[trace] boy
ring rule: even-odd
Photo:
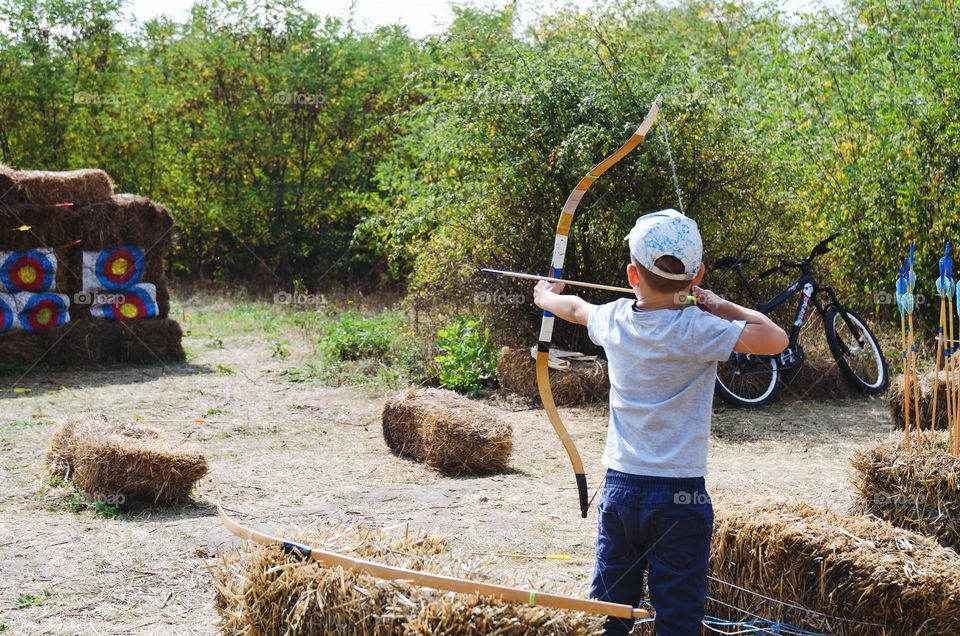
[[[610,419],[603,461],[608,470],[599,510],[599,529],[591,597],[636,606],[642,600],[644,573],[649,568],[648,583],[658,636],[694,636],[699,634],[704,611],[713,509],[704,485],[716,365],[735,352],[777,355],[789,344],[785,332],[761,313],[733,304],[698,286],[703,277],[702,241],[695,221],[670,209],[640,217],[627,237],[631,260],[625,272],[637,299],[622,299],[598,307],[572,295],[560,295],[564,285],[542,281],[534,288],[534,304],[567,321],[587,326],[591,340],[606,351],[610,378]],[[628,634],[632,622],[611,617],[606,624],[606,634]],[[696,297],[696,306],[685,306],[690,292]]]

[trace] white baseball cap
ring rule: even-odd
[[[630,254],[640,265],[659,276],[674,280],[692,280],[696,275],[702,262],[703,245],[701,236],[695,221],[673,209],[666,209],[639,217],[635,225],[625,239],[628,243]],[[680,260],[684,267],[684,273],[676,274],[664,270],[656,266],[656,260],[663,256],[671,256]]]

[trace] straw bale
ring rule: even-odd
[[[549,375],[553,397],[557,406],[569,406],[607,401],[610,387],[606,361],[601,359],[570,360],[569,370],[549,369]],[[539,392],[536,379],[536,363],[528,349],[506,347],[501,350],[497,365],[497,377],[501,387],[532,399],[539,399]]]
[[[956,634],[960,621],[960,555],[925,536],[899,528],[874,517],[845,516],[819,510],[792,500],[761,501],[717,499],[715,530],[711,566],[715,578],[768,597],[801,606],[797,608],[776,603],[712,580],[708,613],[736,621],[746,617],[716,601],[737,606],[760,616],[839,636],[888,633],[938,635]],[[802,607],[822,613],[813,615]]]
[[[831,357],[807,357],[799,369],[790,370],[785,373],[785,378],[782,397],[786,399],[794,398],[799,400],[820,399],[834,399],[845,398],[858,392],[851,385],[843,375],[835,360]]]
[[[20,204],[18,205],[0,205],[0,251],[21,251],[42,247],[52,247],[57,248],[67,245],[76,239],[70,208],[35,204]],[[22,231],[18,229],[23,226],[29,226],[28,230]]]
[[[80,169],[71,171],[60,172],[35,170],[19,171],[15,172],[15,186],[18,193],[18,199],[26,203],[49,204],[70,203],[78,207],[110,198],[113,194],[113,182],[104,170],[96,169]]]
[[[11,204],[17,202],[18,194],[16,190],[16,171],[4,164],[0,164],[0,203]]]
[[[925,430],[929,430],[933,413],[933,394],[935,378],[934,371],[918,374],[918,380],[921,427]],[[888,411],[896,427],[904,429],[904,403],[903,378],[902,374],[892,378],[888,391],[885,396]],[[945,388],[945,382],[948,375],[946,371],[940,370],[939,375],[939,385],[937,389],[937,418],[935,424],[936,430],[947,430],[947,400]],[[911,414],[915,411],[914,397],[916,393],[911,390]],[[960,375],[954,375],[955,382],[960,382]]]
[[[162,257],[172,246],[174,221],[172,216],[166,207],[147,198],[131,194],[119,194],[75,210],[78,236],[85,250],[99,250],[122,245],[133,245],[144,249],[148,254],[157,253]],[[153,283],[162,277],[162,259],[160,272],[152,272],[148,263],[145,279]]]
[[[209,566],[216,585],[215,605],[221,617],[220,632],[233,635],[334,634],[341,636],[408,636],[438,634],[449,636],[478,636],[492,634],[519,636],[540,634],[585,635],[601,634],[603,618],[580,613],[506,604],[480,598],[435,591],[398,581],[387,582],[340,568],[327,568],[315,562],[303,562],[277,548],[250,544],[222,555]],[[289,533],[289,538],[309,545],[399,567],[516,585],[499,577],[492,578],[483,563],[463,562],[448,553],[447,541],[428,533],[392,535],[380,531],[358,528],[325,537],[316,532]]]
[[[195,483],[207,473],[207,461],[200,447],[194,444],[168,441],[157,430],[135,422],[114,420],[102,414],[82,414],[66,420],[52,437],[45,461],[49,474],[71,479],[93,500],[108,498],[123,505],[139,503],[176,503],[187,499]]]
[[[921,444],[914,438],[911,450],[906,450],[902,433],[898,431],[882,442],[855,451],[852,460],[855,500],[851,510],[856,514],[871,514],[901,527],[934,537],[943,545],[960,552],[960,460],[949,453],[947,433],[937,433],[935,437],[926,437]]]
[[[78,365],[117,363],[151,363],[184,361],[185,355],[182,345],[183,331],[176,321],[158,318],[113,323],[100,320],[85,319],[72,321],[43,334],[33,334],[22,332],[11,332],[0,336],[0,363],[15,364],[30,364],[42,361],[49,364]]]
[[[440,389],[409,389],[385,402],[382,413],[382,428],[385,441],[396,454],[426,463],[444,473],[453,475],[489,473],[506,469],[512,452],[512,426],[502,421],[495,410],[454,392]]]

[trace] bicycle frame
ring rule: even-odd
[[[843,306],[838,301],[830,285],[819,285],[810,270],[805,266],[800,265],[801,275],[783,291],[763,303],[743,273],[741,264],[737,264],[732,268],[754,304],[754,308],[762,313],[767,314],[787,301],[797,293],[801,294],[793,324],[789,333],[789,343],[788,350],[798,343],[801,328],[811,303],[822,318],[825,308],[818,296],[825,293],[828,297],[830,302],[842,310]],[[858,331],[851,322],[845,310],[840,312],[851,333],[856,334],[858,343],[862,348],[864,344]]]

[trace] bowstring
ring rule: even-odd
[[[676,193],[680,212],[686,216],[682,199],[682,195],[675,162],[673,157],[667,129],[661,118],[659,124],[667,152],[672,174],[672,178]]]

